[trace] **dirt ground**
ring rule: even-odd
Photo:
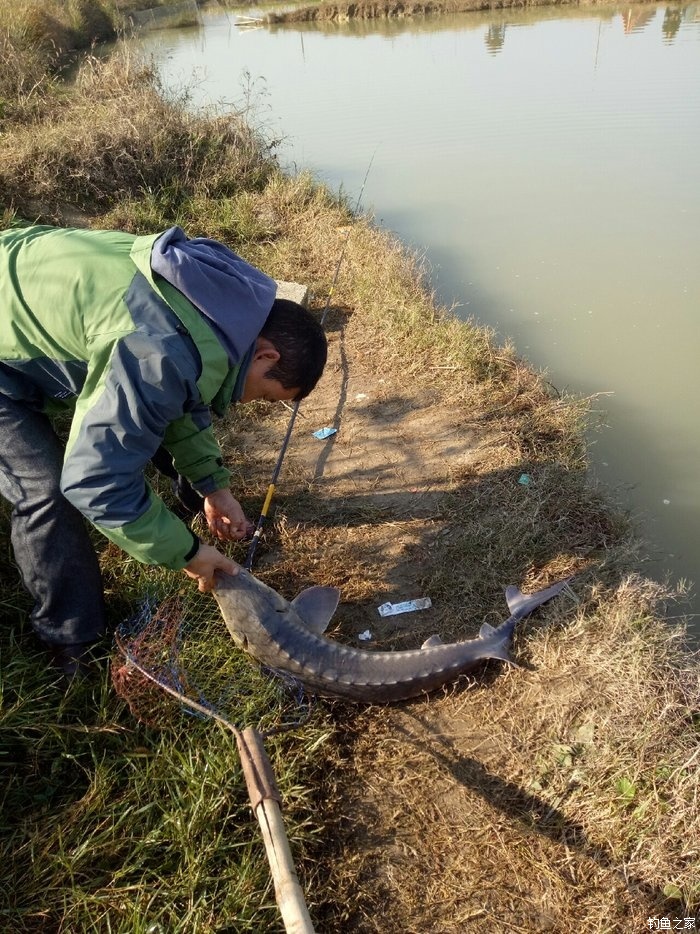
[[[395,637],[413,638],[439,624],[439,606],[418,614],[380,618],[376,607],[385,602],[398,602],[426,596],[421,585],[432,563],[431,551],[448,526],[446,494],[455,490],[454,476],[468,469],[476,460],[482,439],[477,431],[463,426],[453,412],[444,408],[439,392],[418,395],[396,385],[390,373],[384,374],[372,352],[349,354],[345,326],[329,333],[330,360],[322,384],[303,406],[298,432],[302,442],[290,449],[290,469],[305,478],[316,501],[326,503],[324,521],[329,529],[325,550],[342,549],[346,543],[356,551],[361,538],[363,574],[353,571],[354,589],[371,586],[371,601],[359,602],[364,593],[345,594],[342,619],[344,633],[371,631],[373,643],[380,645]],[[310,437],[315,430],[334,426],[338,433],[323,442]],[[333,521],[333,513],[340,513],[341,521]],[[353,529],[345,522],[352,516]]]

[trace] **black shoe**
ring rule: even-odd
[[[203,511],[204,505],[203,497],[199,494],[183,476],[178,475],[177,479],[172,481],[173,492],[177,498],[178,502],[174,511],[179,510],[181,514],[180,517],[186,520],[194,517]]]
[[[52,667],[59,671],[67,681],[87,676],[91,672],[93,659],[91,651],[93,643],[52,644],[44,643],[45,649],[47,650]]]
[[[161,445],[151,458],[151,463],[159,472],[170,479],[172,490],[178,502],[173,506],[172,511],[184,521],[188,521],[200,513],[203,509],[203,497],[192,486],[186,478],[177,472],[171,454]]]

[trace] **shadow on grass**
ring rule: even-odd
[[[591,861],[601,868],[612,873],[651,916],[663,915],[672,918],[682,914],[680,901],[666,897],[662,891],[630,875],[606,847],[590,841],[583,826],[569,819],[562,807],[556,807],[537,795],[490,771],[478,760],[461,752],[445,735],[435,735],[434,725],[407,706],[402,711],[415,721],[425,739],[421,739],[400,724],[395,724],[397,731],[418,750],[429,755],[464,788],[482,798],[488,805],[501,812],[529,833],[541,835],[556,844],[576,853],[579,859]]]

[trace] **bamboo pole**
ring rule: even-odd
[[[259,823],[274,885],[277,902],[287,934],[315,934],[294,865],[280,809],[281,799],[270,763],[260,733],[251,726],[236,735],[241,763],[252,807]]]

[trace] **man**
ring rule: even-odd
[[[200,495],[209,530],[222,542],[244,538],[250,525],[229,487],[230,476],[212,432],[211,411],[222,416],[231,402],[302,399],[315,387],[326,362],[326,339],[314,316],[297,304],[275,299],[276,282],[216,241],[188,238],[180,228],[142,237],[116,232],[36,227],[0,232],[0,492],[12,505],[12,545],[25,586],[34,599],[31,624],[61,670],[71,675],[105,629],[101,575],[83,517],[138,561],[184,571],[204,591],[211,589],[217,569],[234,574],[238,566],[215,547],[200,541],[151,489],[143,474],[150,460],[166,452],[175,472]],[[69,411],[71,427],[64,447],[49,416]]]

